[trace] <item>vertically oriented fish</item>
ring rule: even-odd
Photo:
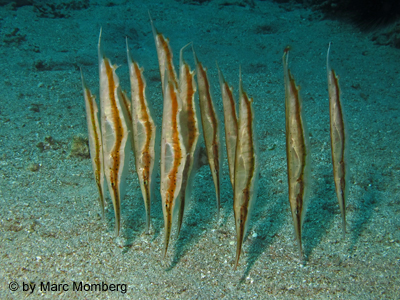
[[[239,113],[238,132],[235,156],[234,177],[234,211],[237,239],[235,267],[236,270],[239,260],[242,246],[249,222],[251,210],[257,195],[257,188],[259,161],[255,132],[255,120],[254,111],[252,106],[253,98],[249,99],[247,94],[243,90],[241,76],[240,74],[239,89]]]
[[[178,197],[181,190],[183,173],[186,160],[186,151],[181,132],[181,128],[180,113],[182,109],[182,102],[177,88],[172,80],[168,80],[167,74],[165,85],[164,95],[164,101],[162,127],[161,150],[161,195],[163,208],[165,237],[164,238],[164,258],[168,248],[172,225],[172,223],[180,206]]]
[[[183,180],[180,195],[180,204],[178,222],[178,236],[180,231],[183,219],[186,199],[190,198],[191,186],[194,175],[194,165],[198,150],[198,141],[200,133],[196,106],[195,101],[196,86],[194,78],[194,71],[191,70],[189,65],[183,60],[183,51],[189,44],[180,49],[180,64],[179,87],[179,91],[182,102],[182,110],[180,114],[181,124],[181,131],[187,154],[183,174]]]
[[[220,87],[222,96],[224,112],[225,130],[225,136],[227,153],[229,168],[230,180],[233,188],[234,186],[234,170],[235,158],[236,144],[238,132],[237,128],[238,124],[236,109],[235,100],[233,96],[232,89],[225,80],[222,72],[217,65],[218,70]]]
[[[146,86],[146,82],[143,73],[144,69],[139,67],[139,65],[132,59],[127,43],[127,53],[129,68],[131,88],[131,96],[132,100],[131,109],[131,114],[133,137],[136,171],[137,172],[144,201],[146,212],[146,231],[148,232],[150,228],[150,206],[153,193],[155,180],[155,162],[158,160],[155,149],[156,139],[156,126],[145,94]]]
[[[128,129],[131,135],[131,147],[134,154],[135,152],[133,138],[134,140],[133,131],[132,125],[133,127],[132,110],[132,105],[130,100],[126,92],[126,91],[121,89],[121,94],[120,92],[121,98],[121,102],[123,106],[123,110],[126,111],[127,115],[127,123]]]
[[[128,95],[127,95],[126,91],[122,90],[121,92],[121,96],[122,104],[124,105],[124,109],[126,110],[128,117],[127,121],[128,125],[129,131],[132,131],[131,125],[132,123],[131,106],[132,108],[131,102],[129,99]]]
[[[288,176],[289,199],[294,226],[296,238],[298,244],[301,260],[303,259],[302,242],[302,225],[305,217],[308,194],[309,177],[310,169],[310,157],[308,136],[303,116],[302,107],[302,102],[299,93],[299,88],[296,84],[294,79],[288,67],[288,62],[289,48],[285,48],[283,59],[285,90],[286,137],[286,148]]]
[[[327,55],[327,71],[328,81],[329,101],[330,123],[330,131],[332,158],[333,170],[336,192],[342,216],[342,221],[343,237],[345,236],[346,228],[346,201],[348,193],[348,181],[347,148],[348,150],[347,141],[347,132],[346,132],[342,106],[340,95],[339,79],[334,70],[330,68],[329,59],[330,43],[329,45]]]
[[[212,175],[215,187],[217,203],[217,220],[219,220],[220,200],[220,180],[222,164],[222,155],[220,131],[220,126],[215,107],[210,92],[210,86],[207,74],[207,69],[199,62],[193,48],[194,59],[196,64],[197,84],[198,82],[199,97],[201,117],[203,132],[207,154],[208,161]]]
[[[103,157],[102,140],[101,131],[98,118],[98,107],[95,100],[95,96],[91,92],[87,86],[83,76],[82,70],[81,69],[82,84],[84,93],[84,97],[86,110],[86,116],[88,128],[90,153],[94,175],[99,194],[99,201],[102,213],[104,219],[104,209],[105,205],[104,192],[104,170]]]
[[[157,31],[149,14],[150,19],[154,38],[156,46],[159,64],[159,67],[162,85],[162,91],[165,92],[165,85],[170,79],[177,88],[178,86],[177,75],[173,63],[173,54],[169,44],[169,39],[165,38],[162,34]]]
[[[163,107],[162,134],[161,139],[161,157],[160,161],[161,169],[161,195],[163,208],[165,237],[164,238],[164,258],[167,252],[173,220],[175,219],[177,212],[180,208],[180,194],[182,186],[183,176],[187,158],[185,145],[182,134],[181,114],[182,108],[182,102],[179,91],[178,81],[173,62],[173,57],[169,42],[161,33],[158,33],[150,16],[151,24],[156,46],[159,64],[164,102]]]
[[[128,121],[129,117],[122,99],[122,92],[120,86],[118,77],[115,72],[117,67],[111,64],[110,60],[103,53],[101,42],[101,32],[100,32],[98,48],[100,83],[101,121],[104,161],[104,171],[115,212],[115,227],[116,235],[119,236],[121,213],[121,200],[125,197],[126,179],[128,172],[131,146],[130,135],[128,128]]]

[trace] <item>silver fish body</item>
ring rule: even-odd
[[[288,67],[288,57],[289,49],[286,48],[283,57],[285,88],[285,103],[286,125],[286,144],[288,183],[289,191],[289,199],[292,217],[301,260],[303,259],[302,240],[302,227],[307,208],[310,170],[310,161],[309,142],[303,115],[302,106],[302,102],[299,93],[299,89]]]

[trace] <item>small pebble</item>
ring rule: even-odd
[[[32,172],[37,172],[39,170],[40,166],[38,163],[31,163],[27,166],[27,170],[31,171]]]

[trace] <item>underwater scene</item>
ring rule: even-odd
[[[400,299],[400,3],[396,1],[326,0],[154,0],[138,1],[116,0],[28,0],[0,1],[0,281],[0,299]]]

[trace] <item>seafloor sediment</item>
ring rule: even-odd
[[[400,207],[399,70],[400,52],[396,48],[374,44],[370,35],[347,23],[323,19],[319,13],[295,5],[256,1],[254,7],[245,1],[197,1],[197,5],[180,1],[149,1],[145,3],[118,1],[74,1],[63,6],[11,5],[0,6],[0,209],[0,299],[23,299],[30,293],[23,290],[23,283],[35,283],[36,287],[30,298],[91,299],[164,299],[290,299],[400,299]],[[166,260],[162,260],[163,219],[159,192],[152,204],[152,231],[145,235],[145,217],[143,200],[132,162],[127,195],[122,203],[122,229],[120,238],[114,238],[114,215],[110,201],[105,220],[101,219],[90,160],[84,150],[82,155],[71,154],[71,142],[87,135],[84,104],[79,71],[81,66],[92,92],[98,93],[97,39],[101,26],[106,55],[120,67],[117,72],[125,89],[129,89],[125,42],[127,36],[134,57],[145,69],[149,97],[161,125],[162,99],[156,51],[148,17],[148,10],[161,33],[170,38],[177,65],[178,50],[192,40],[198,57],[209,70],[215,101],[222,116],[216,61],[237,95],[239,64],[242,69],[243,85],[252,98],[258,121],[256,127],[260,152],[260,176],[258,196],[238,269],[233,269],[236,247],[232,202],[232,191],[225,157],[223,172],[221,219],[216,221],[215,194],[209,168],[204,165],[195,177],[193,193],[178,241],[173,238]],[[282,54],[287,45],[291,46],[290,65],[302,93],[304,110],[311,142],[312,178],[310,200],[305,221],[303,242],[306,263],[299,264],[288,200],[285,149],[285,123]],[[347,212],[348,231],[343,241],[340,213],[334,189],[330,152],[326,57],[328,42],[332,42],[331,63],[339,75],[348,127],[351,178]],[[73,282],[87,284],[127,284],[127,290],[98,292],[72,291]],[[69,284],[69,291],[40,291],[40,282]],[[13,292],[8,289],[11,282],[18,283],[19,289]],[[194,67],[192,58],[189,53],[185,59]]]

